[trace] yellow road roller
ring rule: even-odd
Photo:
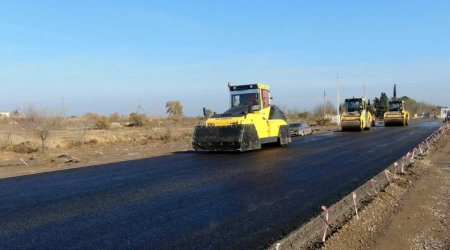
[[[410,118],[409,112],[405,110],[404,100],[392,100],[394,101],[389,101],[389,104],[388,111],[384,113],[384,121],[385,127],[390,126],[407,126],[409,123],[409,116]]]
[[[345,99],[345,109],[341,116],[341,123],[342,131],[359,131],[368,130],[371,128],[372,120],[372,115],[368,108],[368,104],[365,98],[352,98],[348,99]]]
[[[269,86],[261,83],[256,84],[238,85],[233,86],[229,83],[228,87],[230,92],[230,108],[222,114],[215,113],[206,120],[205,125],[196,126],[193,137],[192,145],[194,150],[199,151],[235,151],[239,152],[251,150],[260,149],[262,144],[273,143],[283,146],[291,142],[287,120],[283,112],[277,106],[273,105]],[[204,114],[207,115],[204,107]]]

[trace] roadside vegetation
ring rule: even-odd
[[[51,113],[42,111],[31,105],[21,112],[16,110],[9,118],[4,117],[0,118],[0,152],[8,152],[22,154],[45,154],[60,150],[76,148],[124,144],[132,144],[145,145],[155,143],[181,142],[186,143],[191,141],[194,126],[202,121],[203,117],[189,118],[183,116],[183,107],[179,101],[167,102],[167,117],[149,116],[141,112],[134,112],[127,115],[117,113],[113,113],[108,116],[90,112],[80,116],[72,116],[68,117],[61,113]]]
[[[316,106],[311,110],[300,111],[297,109],[293,109],[283,108],[284,111],[289,121],[294,122],[305,122],[312,126],[335,126],[332,121],[332,117],[337,115],[336,106],[329,101],[324,103],[326,104],[321,104]]]

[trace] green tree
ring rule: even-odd
[[[380,96],[380,105],[378,110],[380,111],[377,111],[381,113],[379,113],[382,117],[384,114],[384,113],[388,111],[389,100],[387,95],[385,94],[387,93],[382,92]]]
[[[380,109],[381,103],[379,98],[377,97],[376,96],[373,100],[373,104],[372,106],[374,110],[374,115],[375,113],[376,117],[380,117],[379,111]]]

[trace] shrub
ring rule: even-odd
[[[98,118],[95,121],[94,125],[94,129],[105,130],[105,129],[109,129],[110,124],[109,123],[108,118],[104,116],[102,116]]]
[[[134,126],[143,126],[145,122],[146,118],[144,114],[135,113],[131,113],[129,116],[129,122]]]
[[[26,142],[20,142],[22,143],[18,144],[12,146],[11,150],[16,153],[28,153],[28,154],[37,152],[39,148],[40,147],[34,144],[29,141],[24,141]]]
[[[110,123],[111,122],[113,122],[117,123],[123,121],[123,116],[116,112],[115,112],[113,113],[109,116]]]
[[[164,132],[161,136],[161,140],[165,142],[168,142],[174,139],[173,129],[169,126],[168,128],[167,126]]]
[[[87,113],[82,116],[84,117],[87,121],[91,129],[95,129],[102,130],[109,129],[110,125],[108,118],[106,116],[102,116],[96,113]]]
[[[89,139],[85,141],[84,140],[84,144],[89,145],[94,145],[98,143],[98,140],[96,138],[93,138]]]
[[[317,120],[316,121],[317,125],[321,126],[325,126],[329,124],[331,121],[331,119],[329,118],[322,118]]]

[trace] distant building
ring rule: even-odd
[[[0,117],[10,117],[10,112],[0,112]]]
[[[438,116],[438,118],[445,118],[448,111],[449,113],[450,109],[450,108],[444,107],[446,108],[441,108],[440,113]]]

